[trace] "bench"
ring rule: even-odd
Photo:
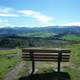
[[[32,73],[30,74],[33,74],[35,70],[35,61],[45,61],[54,62],[58,62],[58,66],[57,71],[59,74],[60,70],[60,66],[61,62],[69,62],[70,57],[70,53],[71,51],[67,49],[63,49],[55,48],[57,49],[51,48],[23,48],[22,51],[22,59],[26,61],[32,61]]]

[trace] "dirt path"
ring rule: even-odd
[[[4,79],[5,80],[15,80],[18,75],[20,70],[24,67],[25,63],[24,62],[20,62],[17,66],[16,64],[16,67],[8,73],[7,74]]]

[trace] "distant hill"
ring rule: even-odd
[[[28,36],[41,36],[43,37],[49,35],[49,37],[51,37],[52,38],[53,36],[60,38],[66,35],[66,34],[69,34],[69,35],[77,35],[80,36],[80,26],[63,26],[62,28],[61,26],[35,27],[34,28],[26,28],[26,27],[14,27],[14,28],[11,28],[11,27],[4,27],[4,28],[0,28],[0,36],[14,36],[15,35],[15,36],[25,36],[26,37],[27,34]],[[45,33],[44,32],[45,32]],[[44,35],[43,35],[44,34]],[[55,35],[54,35],[55,34]]]

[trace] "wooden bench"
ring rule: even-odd
[[[52,61],[57,62],[58,62],[58,66],[57,70],[59,74],[60,70],[60,63],[63,62],[69,62],[70,54],[71,51],[66,49],[61,49],[55,48],[57,49],[51,48],[23,48],[22,51],[22,59],[26,61],[30,61],[31,59],[32,63],[32,75],[34,73],[35,69],[35,61],[47,61],[54,62]]]

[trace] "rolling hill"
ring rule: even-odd
[[[65,27],[57,26],[49,26],[47,27],[36,27],[32,28],[20,27],[13,27],[15,28],[8,27],[0,28],[0,36],[18,36],[31,37],[44,37],[55,38],[59,38],[60,39],[64,37],[65,40],[65,37],[63,36],[70,35],[80,36],[80,26],[63,26]],[[69,39],[69,36],[68,37]]]

